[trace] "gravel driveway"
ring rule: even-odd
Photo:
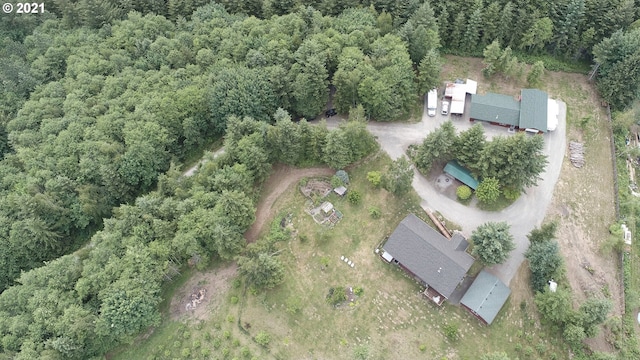
[[[523,255],[528,246],[527,234],[535,227],[542,223],[551,200],[554,188],[559,176],[566,147],[566,104],[559,100],[559,122],[556,130],[545,135],[545,147],[544,152],[548,157],[548,165],[536,187],[531,188],[509,207],[499,212],[489,212],[463,205],[450,199],[438,191],[433,183],[416,171],[413,181],[413,187],[422,199],[421,205],[440,212],[443,216],[461,226],[465,235],[469,236],[476,227],[488,221],[505,221],[509,224],[516,243],[516,248],[504,264],[494,266],[487,269],[508,285],[524,259]],[[425,109],[421,123],[393,123],[371,122],[367,125],[369,130],[392,159],[396,159],[404,154],[409,145],[421,143],[428,133],[450,118],[459,131],[467,129],[473,125],[466,117],[444,117],[439,114],[435,117],[428,117]],[[505,128],[482,123],[488,138],[498,135],[509,136]],[[337,126],[337,120],[329,119],[328,126],[332,128]],[[469,100],[464,114],[469,113]]]

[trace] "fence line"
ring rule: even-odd
[[[619,221],[621,217],[620,210],[619,187],[618,180],[617,161],[614,136],[613,131],[613,124],[611,116],[611,110],[609,105],[607,105],[606,111],[609,124],[608,128],[609,132],[612,164],[613,168],[614,197],[616,221]],[[621,251],[619,257],[619,267],[620,289],[622,308],[622,316],[626,313],[625,274],[624,276],[624,251]]]

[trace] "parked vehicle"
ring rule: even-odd
[[[437,103],[437,89],[433,89],[428,92],[427,97],[427,110],[428,116],[434,116],[436,115]]]
[[[325,113],[326,116],[329,117],[337,115],[337,112],[335,108],[334,108],[327,110]]]
[[[447,116],[449,112],[449,101],[443,101],[442,104],[441,114]]]

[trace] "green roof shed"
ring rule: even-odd
[[[482,270],[478,275],[470,287],[462,298],[460,303],[477,317],[485,323],[489,325],[491,324],[509,297],[511,290],[501,281],[498,278],[484,270]]]
[[[485,95],[480,95],[476,94],[472,95],[471,100],[470,118],[476,120],[491,122],[508,125],[518,126],[520,119],[520,103],[510,96],[492,93],[488,93]]]
[[[547,119],[548,96],[546,92],[536,89],[522,89],[521,94],[521,106],[519,124],[520,129],[534,129],[543,132],[547,132],[548,128]]]
[[[474,190],[478,187],[479,182],[471,173],[468,169],[459,164],[457,161],[453,160],[448,162],[444,169],[444,172],[452,176]]]

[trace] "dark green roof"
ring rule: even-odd
[[[520,119],[520,103],[510,96],[492,93],[488,93],[485,95],[480,95],[476,94],[472,95],[471,99],[470,118],[476,120],[494,122],[502,124],[518,126]]]
[[[430,287],[434,289],[446,298],[450,297],[475,260],[465,251],[469,243],[461,236],[456,234],[449,240],[412,213],[403,219],[384,245],[383,250],[388,253],[403,266]]]
[[[444,172],[452,176],[474,190],[477,188],[479,183],[477,179],[473,177],[469,170],[462,166],[457,161],[453,160],[448,162],[444,169]]]
[[[488,324],[491,324],[510,295],[511,290],[495,276],[483,270],[479,274],[474,281],[461,300],[460,303],[466,307]]]
[[[535,129],[543,132],[547,132],[547,118],[548,96],[546,92],[535,89],[523,89],[521,92],[521,106],[519,124],[520,129]]]

